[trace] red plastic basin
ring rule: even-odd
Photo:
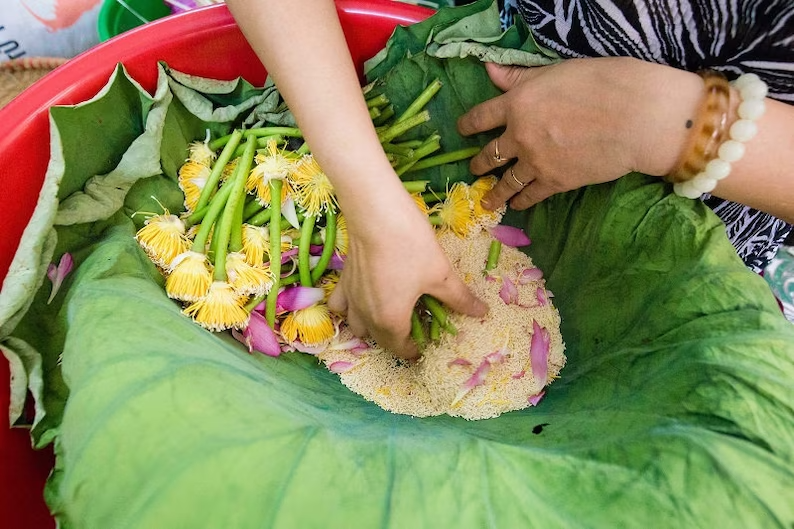
[[[164,18],[122,34],[80,55],[44,77],[0,110],[0,120],[5,131],[0,138],[0,206],[4,219],[3,233],[0,239],[0,279],[4,279],[24,229],[31,217],[48,164],[49,142],[48,108],[53,105],[75,104],[93,97],[106,83],[118,62],[124,63],[130,75],[151,92],[155,87],[158,61],[164,61],[177,70],[206,77],[231,79],[242,76],[254,85],[262,85],[266,72],[239,30],[224,4],[218,4]],[[0,425],[0,528],[42,529],[55,527],[43,500],[41,491],[52,464],[51,452],[33,452],[27,431],[9,429],[5,418]],[[359,65],[380,50],[397,25],[417,22],[432,14],[432,10],[389,0],[336,0],[340,18],[354,61]],[[0,356],[0,411],[5,417],[9,402],[9,372],[7,363]]]

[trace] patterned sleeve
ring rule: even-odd
[[[514,14],[520,15],[528,24],[539,42],[566,57],[628,56],[692,71],[709,68],[724,72],[731,79],[747,72],[757,73],[770,87],[770,97],[794,104],[794,0],[504,0],[503,21],[508,23]],[[744,206],[705,195],[705,201],[725,223],[729,237],[747,266],[757,272],[762,270],[791,231],[791,226],[775,217]]]

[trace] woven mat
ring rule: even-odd
[[[64,58],[36,57],[24,58],[14,59],[0,63],[0,107],[4,106],[25,89],[45,75],[68,60]]]

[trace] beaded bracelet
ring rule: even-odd
[[[730,87],[728,86],[727,98],[728,106],[723,117],[721,89],[719,99],[719,111],[708,105],[714,90],[709,91],[710,84],[706,82],[707,96],[702,112],[700,135],[705,136],[710,128],[708,124],[713,124],[724,120],[723,125],[715,125],[723,131],[718,135],[716,129],[707,140],[694,141],[695,146],[686,151],[686,159],[671,176],[674,183],[674,191],[677,195],[694,199],[713,190],[718,181],[728,176],[732,168],[731,164],[740,160],[745,152],[745,143],[753,138],[757,132],[756,121],[765,113],[764,100],[768,92],[768,86],[756,74],[744,74],[731,84],[739,93],[742,100],[737,110],[738,118],[727,131],[728,140],[723,141],[730,100]],[[699,149],[699,145],[711,145],[715,140],[717,147],[716,152]],[[716,118],[717,113],[722,117]]]

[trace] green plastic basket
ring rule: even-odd
[[[156,20],[172,13],[162,0],[104,0],[98,16],[98,34],[100,41],[105,41],[121,33],[142,25],[147,22]]]

